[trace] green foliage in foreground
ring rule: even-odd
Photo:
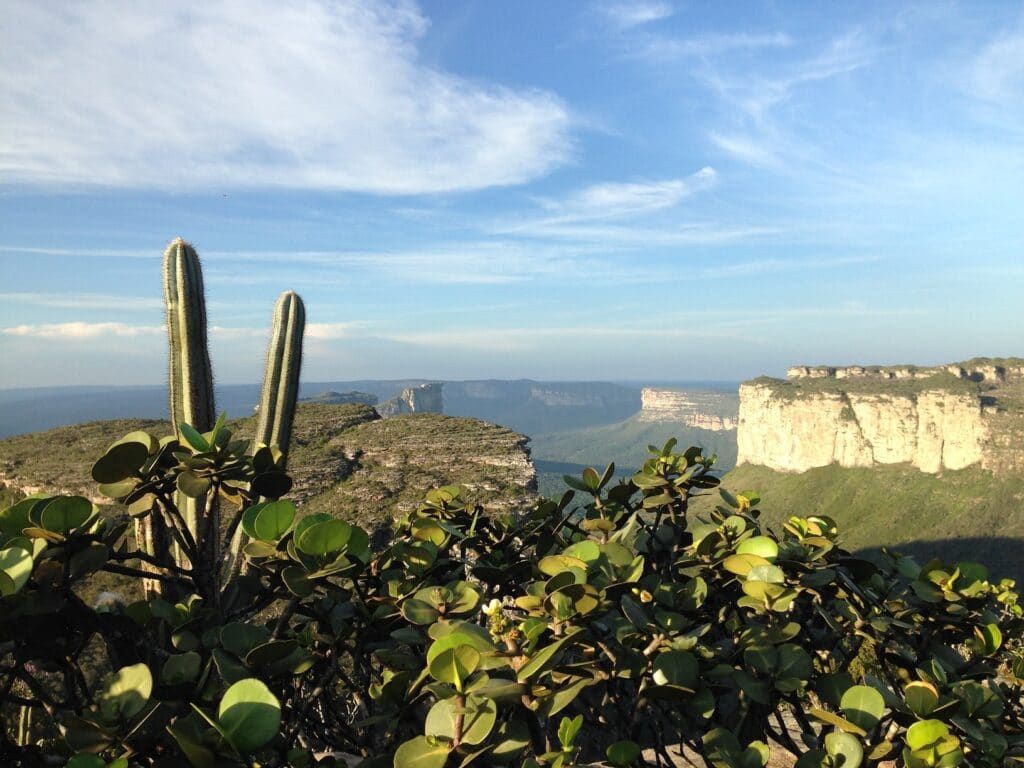
[[[249,568],[225,591],[200,559],[186,567],[130,549],[127,518],[111,517],[81,497],[30,498],[0,512],[0,761],[3,765],[140,766],[327,766],[347,764],[339,753],[360,756],[365,767],[450,768],[461,766],[669,765],[684,745],[716,768],[762,768],[775,752],[793,754],[799,766],[869,767],[887,759],[909,768],[1004,765],[1024,755],[1020,605],[1010,583],[991,583],[983,566],[891,557],[875,565],[840,549],[835,522],[825,516],[792,517],[777,537],[761,527],[756,493],[729,494],[700,520],[689,509],[690,498],[719,485],[698,448],[677,454],[671,441],[628,481],[611,484],[614,468],[565,480],[575,491],[516,514],[489,515],[451,487],[439,488],[399,524],[387,548],[373,553],[366,532],[329,513],[301,514],[283,497],[291,483],[268,447],[251,455],[220,426],[203,435],[182,429],[184,440],[130,434],[98,460],[93,475],[137,517],[157,517],[191,547],[175,503],[177,491],[217,493],[250,540],[244,551]],[[78,598],[78,588],[102,570],[161,581],[165,595],[124,605],[112,599],[91,607]],[[82,662],[89,648],[99,650],[93,668]]]

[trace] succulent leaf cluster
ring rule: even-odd
[[[712,460],[696,449],[655,448],[640,473],[616,480],[614,467],[566,479],[572,490],[517,513],[489,514],[451,486],[430,491],[421,505],[396,523],[390,542],[374,549],[369,533],[333,514],[305,514],[284,498],[290,482],[273,449],[252,450],[220,424],[204,434],[188,428],[163,439],[135,432],[112,446],[93,468],[104,492],[124,502],[120,511],[74,497],[29,498],[0,513],[0,554],[6,588],[0,603],[0,683],[10,683],[4,710],[27,706],[37,713],[31,738],[5,736],[1,749],[30,766],[32,756],[63,755],[75,766],[359,765],[404,768],[670,765],[682,749],[718,768],[763,768],[774,753],[789,753],[798,766],[1000,766],[1024,755],[1020,608],[1010,582],[994,582],[978,564],[919,563],[893,553],[871,563],[842,550],[835,522],[823,517],[792,517],[778,533],[761,526],[756,493],[720,491],[722,502],[702,520],[688,510],[689,498],[717,489]],[[196,569],[146,561],[129,535],[131,518],[161,515],[184,549],[191,546],[174,504],[183,488],[218,495],[248,539],[242,554],[248,566],[226,592]],[[104,570],[138,582],[151,578],[173,587],[174,599],[136,591],[133,599],[90,607],[78,596],[82,586]],[[98,660],[84,653],[98,642],[104,651]]]

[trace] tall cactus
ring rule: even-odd
[[[181,424],[187,424],[202,433],[212,431],[215,421],[213,378],[207,342],[207,322],[201,265],[195,248],[178,237],[166,249],[163,262],[163,278],[169,346],[169,392],[171,420],[180,438]],[[301,298],[292,291],[285,291],[275,305],[272,331],[261,398],[258,424],[254,444],[276,445],[284,456],[289,445],[298,391],[306,310]],[[188,566],[217,583],[217,573],[222,574],[225,589],[239,567],[244,537],[240,529],[235,529],[225,562],[220,561],[220,507],[215,494],[195,499],[178,492],[175,502],[196,544],[200,561],[189,564],[181,548],[175,550],[180,566]],[[160,516],[149,516],[138,521],[137,537],[141,547],[152,554],[167,552],[170,532],[153,530],[151,520]]]
[[[285,291],[279,296],[274,309],[272,328],[259,407],[259,415],[255,438],[256,444],[277,445],[286,458],[290,440],[299,384],[305,317],[303,300],[294,291]]]
[[[279,297],[275,305],[259,406],[258,420],[253,447],[253,451],[260,445],[277,446],[282,455],[280,462],[282,470],[286,465],[299,386],[305,318],[304,304],[300,296],[292,291],[285,291]],[[231,576],[242,568],[241,552],[248,539],[240,528],[234,532],[224,571]]]
[[[211,430],[216,419],[212,371],[207,343],[207,323],[203,280],[199,258],[194,248],[182,239],[177,237],[165,250],[163,264],[163,279],[170,353],[169,364],[170,411],[173,427],[177,430],[181,423],[186,423],[203,432]]]
[[[198,254],[192,246],[179,237],[170,243],[164,254],[163,265],[163,279],[169,346],[169,375],[168,380],[171,422],[176,432],[184,422],[201,432],[207,432],[213,428],[216,417],[212,371],[207,341],[207,321],[203,280]],[[178,493],[178,506],[193,537],[203,552],[216,556],[220,531],[219,506],[216,499],[193,499]],[[184,557],[178,550],[179,565]]]

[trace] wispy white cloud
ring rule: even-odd
[[[738,69],[715,62],[698,73],[699,78],[721,98],[744,116],[757,120],[764,119],[770,109],[789,100],[800,87],[829,80],[855,71],[867,66],[875,60],[878,51],[873,39],[860,29],[854,29],[833,38],[815,55],[786,61],[766,69],[763,62]]]
[[[560,200],[541,200],[543,204],[554,216],[545,220],[549,223],[560,223],[636,216],[672,207],[702,190],[713,186],[717,178],[717,172],[711,167],[704,167],[688,177],[656,181],[618,182],[607,182],[590,185]]]
[[[152,336],[166,333],[164,326],[140,325],[133,325],[121,322],[94,322],[72,321],[74,322],[43,324],[24,324],[0,329],[0,333],[8,336],[47,339],[80,340],[107,336],[124,337]]]
[[[1012,104],[1019,109],[1024,99],[1024,30],[1019,30],[1013,33],[1001,35],[983,47],[969,68],[969,86],[971,94],[990,102]]]
[[[626,29],[662,20],[673,15],[675,11],[671,3],[660,0],[627,0],[616,2],[606,2],[600,8],[605,17],[615,26],[622,29]]]
[[[362,324],[356,323],[308,323],[305,328],[305,334],[306,338],[316,340],[332,340],[348,338],[352,336],[354,332]]]
[[[709,58],[739,51],[756,51],[764,49],[785,48],[793,45],[793,39],[785,32],[763,33],[745,33],[711,34],[689,38],[651,37],[638,49],[639,54],[649,59],[663,62],[667,59],[682,58]]]
[[[509,352],[530,350],[541,346],[560,345],[582,340],[589,344],[599,344],[601,340],[612,341],[644,339],[657,342],[687,339],[733,339],[740,338],[735,332],[718,328],[667,328],[663,326],[637,327],[579,325],[559,327],[503,327],[483,329],[463,329],[448,331],[423,331],[387,334],[383,336],[386,340],[422,347],[491,351],[500,350]],[[752,339],[741,337],[748,342]]]
[[[571,156],[571,117],[564,103],[550,92],[489,84],[426,66],[418,57],[417,42],[428,24],[415,5],[403,0],[298,0],[294,2],[210,0],[171,4],[128,4],[99,0],[65,5],[16,0],[5,5],[0,37],[0,174],[6,182],[180,189],[270,186],[351,190],[397,194],[473,189],[520,183],[548,172]]]
[[[50,293],[28,292],[0,292],[0,301],[31,305],[41,307],[128,311],[156,309],[162,307],[162,300],[158,297],[147,297],[94,293]]]
[[[713,130],[709,134],[710,141],[716,146],[736,158],[753,165],[765,167],[781,168],[784,164],[779,155],[778,148],[761,138],[755,138],[739,133],[723,134]]]

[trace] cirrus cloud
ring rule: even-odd
[[[166,333],[164,326],[134,325],[118,322],[95,322],[73,321],[72,322],[43,324],[24,324],[0,329],[0,333],[8,336],[50,339],[65,339],[69,340],[90,339],[105,336],[132,337],[157,335]]]
[[[180,188],[291,187],[401,194],[474,189],[527,182],[564,162],[571,155],[570,116],[562,101],[549,92],[472,81],[422,63],[416,47],[428,24],[413,2],[229,0],[159,4],[95,0],[67,5],[16,0],[4,6],[5,22],[0,31],[0,176],[9,182],[50,185]]]

